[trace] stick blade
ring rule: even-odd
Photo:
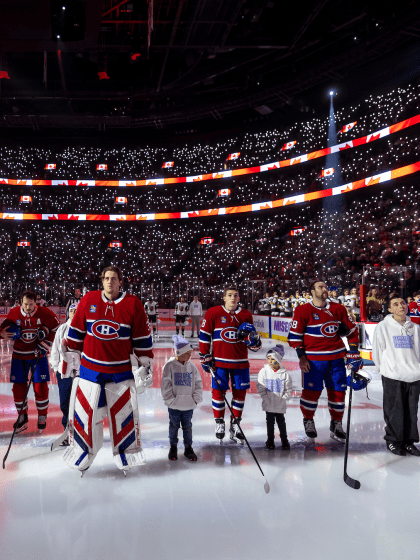
[[[360,489],[361,485],[361,484],[359,481],[352,478],[348,475],[347,474],[344,476],[344,480],[346,484],[350,487],[354,489]]]
[[[264,489],[266,494],[268,494],[270,491],[270,487],[267,481],[264,485]]]

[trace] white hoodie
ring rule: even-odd
[[[162,371],[161,391],[164,402],[169,408],[183,411],[188,410],[195,409],[198,403],[203,400],[203,383],[198,369],[190,360],[183,365],[175,357],[171,357],[165,364]]]
[[[53,343],[50,353],[49,360],[51,366],[54,372],[58,372],[61,374],[63,370],[63,352],[61,344],[62,340],[67,337],[67,335],[71,322],[70,318],[67,321],[59,326],[56,332]]]
[[[260,371],[258,375],[257,386],[257,390],[262,399],[262,409],[267,412],[280,413],[286,413],[286,402],[290,397],[292,386],[292,381],[290,376],[285,368],[281,366],[277,371],[273,370],[269,364],[266,364]]]
[[[393,318],[392,314],[388,314],[377,326],[374,333],[373,344],[372,357],[379,373],[384,376],[392,379],[407,382],[412,382],[420,380],[420,365],[419,361],[420,353],[420,330],[418,326],[410,320],[407,315],[405,325],[401,324]]]

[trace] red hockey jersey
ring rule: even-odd
[[[46,350],[50,349],[54,340],[56,330],[60,326],[60,322],[57,316],[48,308],[36,306],[34,310],[31,314],[26,314],[21,307],[15,307],[10,310],[6,318],[0,326],[0,331],[12,324],[15,324],[21,328],[22,332],[20,338],[14,341],[12,358],[23,360],[31,360],[35,358],[35,350],[40,342],[38,334],[38,330],[43,330],[46,336],[42,341],[42,345]]]
[[[108,300],[99,290],[88,293],[82,298],[67,334],[67,343],[69,348],[82,352],[81,365],[90,370],[110,374],[131,371],[130,354],[134,351],[139,356],[145,356],[153,358],[153,347],[149,324],[142,302],[135,296],[124,293],[117,299],[113,301]]]
[[[303,347],[308,359],[316,361],[331,360],[344,357],[347,351],[341,336],[346,336],[350,344],[358,344],[359,338],[357,327],[348,316],[344,306],[336,303],[327,303],[325,307],[317,307],[311,302],[300,306],[295,309],[288,337],[289,345],[294,348]]]
[[[223,306],[217,306],[209,309],[206,313],[200,331],[199,350],[202,355],[210,354],[211,344],[213,341],[213,354],[215,361],[215,366],[227,369],[242,369],[249,368],[248,355],[248,349],[244,342],[237,339],[237,329],[243,322],[253,323],[253,318],[251,313],[247,310],[239,308],[237,311],[229,311]]]

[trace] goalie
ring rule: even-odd
[[[82,298],[67,334],[65,360],[73,370],[80,364],[80,374],[73,381],[68,426],[69,445],[62,460],[72,468],[85,471],[90,467],[103,442],[103,420],[108,414],[113,455],[119,469],[125,470],[146,463],[141,444],[137,395],[152,385],[152,339],[148,322],[143,306],[138,298],[120,291],[123,282],[122,271],[114,265],[104,269],[101,276],[103,290],[90,292]]]

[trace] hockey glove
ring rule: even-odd
[[[9,325],[9,326],[7,329],[8,332],[13,333],[13,338],[12,336],[11,340],[15,340],[20,338],[22,332],[21,327],[13,323],[14,324]]]
[[[35,356],[38,357],[44,357],[48,354],[49,350],[49,348],[47,344],[44,342],[42,341],[38,343],[36,348],[35,351]]]
[[[43,328],[38,328],[37,331],[38,340],[41,341],[45,339],[48,333],[48,332],[45,327],[41,327]]]
[[[259,336],[254,325],[250,323],[243,323],[239,326],[237,334],[238,340],[243,341],[247,347],[249,347],[254,350],[257,350],[261,345],[261,341]]]
[[[215,367],[214,359],[212,355],[210,354],[204,354],[200,353],[199,355],[202,368],[206,373],[211,373],[211,369],[214,369]]]
[[[136,389],[137,394],[141,394],[148,388],[152,386],[153,382],[153,364],[152,359],[143,356],[138,358],[136,355],[132,354],[131,353],[130,358]]]
[[[361,369],[363,365],[363,361],[358,350],[356,345],[350,345],[350,350],[348,351],[346,355],[347,367],[353,367],[354,371],[356,372],[360,369]]]

